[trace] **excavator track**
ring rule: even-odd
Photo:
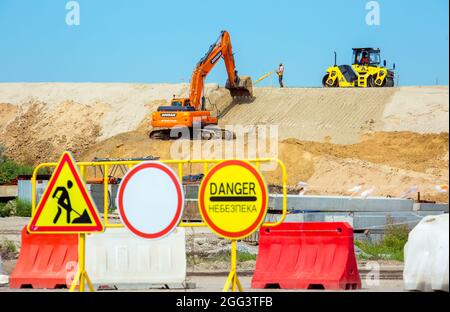
[[[160,140],[167,141],[176,138],[171,138],[170,133],[171,132],[170,129],[160,129],[156,130],[152,130],[149,134],[149,138],[153,140]]]
[[[190,139],[193,140],[199,139],[204,140],[235,140],[235,134],[229,130],[218,128],[210,127],[212,128],[204,128],[200,130],[200,134],[196,133],[190,129]],[[158,140],[167,141],[180,139],[182,135],[176,136],[171,136],[171,129],[158,129],[152,130],[149,134],[149,138],[153,140]]]
[[[232,132],[225,129],[218,128],[216,129],[202,129],[201,132],[201,136],[202,140],[234,140],[236,135]]]

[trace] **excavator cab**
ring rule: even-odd
[[[159,106],[157,110],[157,112],[174,112],[191,111],[195,111],[194,107],[190,105],[190,99],[188,98],[173,98],[170,106]]]
[[[171,106],[178,107],[190,106],[190,101],[189,99],[181,98],[173,98],[171,102]]]

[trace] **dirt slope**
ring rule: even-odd
[[[212,84],[207,86],[207,105],[214,113],[223,115],[221,124],[243,125],[266,124],[278,124],[280,139],[278,146],[279,156],[288,166],[288,184],[294,188],[299,181],[307,181],[310,185],[309,191],[315,194],[346,194],[347,190],[357,184],[367,187],[376,186],[373,195],[398,196],[407,188],[417,185],[425,198],[448,202],[447,196],[438,194],[434,188],[436,184],[448,183],[448,87],[417,87],[382,89],[291,89],[255,88],[255,101],[248,104],[234,104],[227,90]],[[156,142],[148,139],[151,112],[159,105],[167,105],[173,95],[180,96],[187,95],[189,86],[185,84],[161,84],[145,85],[141,84],[37,83],[30,84],[12,83],[1,83],[0,88],[0,144],[5,145],[8,156],[21,162],[35,164],[45,161],[56,161],[63,150],[72,150],[78,159],[89,160],[95,157],[136,157],[154,155],[166,159],[171,158],[171,142]],[[280,184],[280,173],[275,171],[265,173],[268,183]],[[186,168],[187,173],[201,172],[201,167]]]
[[[242,125],[269,124],[279,125],[279,139],[295,138],[303,140],[350,144],[359,142],[363,134],[369,131],[410,131],[422,133],[431,133],[448,132],[448,87],[421,87],[369,89],[333,89],[309,88],[295,89],[255,88],[255,99],[252,103],[234,105],[228,91],[215,84],[209,84],[206,91],[207,105],[215,114],[223,115],[220,121],[222,125]],[[186,96],[189,90],[188,84],[145,84],[59,83],[0,83],[0,143],[6,144],[14,158],[24,149],[45,137],[50,145],[57,141],[56,150],[71,147],[71,137],[81,138],[86,137],[89,142],[99,141],[121,133],[132,131],[143,126],[149,128],[151,112],[161,105],[167,105],[173,95]],[[10,144],[16,140],[16,132],[20,132],[23,143]],[[95,127],[96,131],[84,130]],[[38,120],[48,120],[39,124]],[[34,154],[32,146],[29,154]],[[76,143],[72,148],[78,150]]]
[[[326,137],[334,143],[346,144],[357,142],[362,133],[374,129],[376,122],[380,120],[385,106],[395,92],[393,89],[374,89],[370,90],[356,89],[287,89],[257,88],[255,94],[255,102],[245,105],[237,105],[222,119],[221,124],[239,124],[248,125],[269,123],[279,125],[279,134],[281,138],[295,138],[314,141],[323,141]]]
[[[78,154],[96,142],[103,140],[121,133],[132,131],[142,126],[149,130],[151,112],[161,105],[167,105],[173,96],[187,96],[190,87],[186,84],[117,84],[87,83],[0,83],[0,143],[6,146],[8,156],[21,162],[36,164],[45,160],[57,158],[61,151],[69,149]],[[212,109],[217,109],[228,104],[224,91],[219,89],[217,84],[208,84],[207,93],[215,105]]]
[[[328,141],[339,144],[349,144],[359,142],[361,135],[369,131],[410,131],[422,133],[433,133],[448,132],[448,102],[449,96],[448,87],[409,87],[405,88],[359,89],[327,89],[315,88],[289,89],[255,88],[255,101],[250,104],[235,105],[221,120],[221,125],[232,124],[250,125],[270,123],[279,125],[279,132],[280,138],[293,138],[312,141]]]
[[[350,145],[339,145],[290,139],[279,142],[278,149],[280,159],[285,163],[288,174],[288,186],[295,189],[300,181],[308,182],[310,194],[329,194],[342,195],[349,194],[347,190],[359,184],[366,188],[376,187],[372,195],[399,197],[407,189],[414,186],[418,186],[424,198],[432,200],[447,202],[448,197],[437,192],[434,187],[439,184],[448,183],[448,134],[430,134],[426,135],[408,132],[380,132],[366,135],[362,142]],[[170,151],[172,142],[148,140],[145,133],[140,130],[128,133],[124,133],[94,145],[81,155],[79,159],[87,161],[97,157],[140,157],[152,155],[167,159],[172,159]],[[282,178],[278,167],[277,170],[264,172],[267,182],[271,184],[280,185]],[[203,167],[198,165],[184,167],[184,174],[195,174],[203,172]],[[193,143],[190,143],[190,152],[193,156]]]
[[[390,101],[386,106],[383,113],[383,131],[412,131],[420,133],[430,133],[449,132],[449,90],[448,86],[434,86],[432,87],[401,87],[393,96]]]

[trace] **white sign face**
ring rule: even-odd
[[[152,161],[140,163],[129,170],[123,178],[119,186],[116,202],[121,220],[125,226],[134,234],[139,237],[149,239],[156,239],[161,238],[169,234],[176,228],[182,217],[184,206],[184,194],[182,185],[177,176],[171,168],[164,164]]]

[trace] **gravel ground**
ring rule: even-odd
[[[222,290],[226,280],[226,276],[192,276],[188,281],[195,284],[195,288],[191,289],[154,289],[140,290],[138,291],[153,292],[169,291],[172,292],[218,292]],[[352,292],[403,292],[403,280],[381,280],[377,285],[368,285],[363,281],[362,289],[358,290],[352,290]],[[247,276],[243,276],[239,278],[244,289],[244,291],[269,292],[275,292],[296,291],[307,292],[318,291],[316,290],[294,290],[272,289],[251,289],[250,285],[251,283],[251,277]],[[67,289],[49,290],[19,289],[10,289],[7,287],[0,287],[0,292],[15,292],[28,291],[51,292],[67,292]],[[118,292],[127,292],[132,290],[111,290]]]

